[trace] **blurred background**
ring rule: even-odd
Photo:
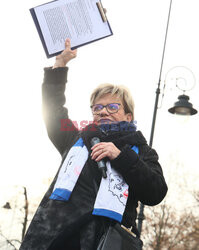
[[[43,78],[43,67],[53,66],[55,58],[47,59],[32,19],[28,9],[46,2],[39,0],[34,0],[22,1],[2,2],[0,19],[1,35],[1,63],[0,105],[1,109],[0,138],[1,142],[0,173],[0,249],[18,249],[21,241],[32,217],[40,201],[57,171],[61,157],[48,138],[42,117],[41,104],[41,86]],[[199,221],[197,217],[199,209],[199,169],[198,164],[199,118],[198,114],[189,117],[169,114],[168,110],[182,93],[176,86],[176,79],[180,78],[186,84],[195,85],[193,89],[187,92],[195,109],[199,110],[199,37],[198,33],[199,15],[199,2],[194,0],[174,0],[173,2],[161,81],[161,92],[153,145],[159,155],[161,164],[169,187],[168,195],[164,202],[154,208],[145,208],[145,218],[143,227],[142,238],[145,243],[145,249],[199,249]],[[69,110],[69,115],[73,121],[92,120],[89,104],[89,97],[91,92],[98,84],[107,82],[127,85],[135,99],[135,118],[139,129],[149,142],[155,97],[155,93],[159,77],[163,46],[170,0],[141,0],[137,1],[127,0],[123,1],[105,0],[102,2],[107,11],[107,16],[114,34],[113,36],[79,48],[77,58],[69,63],[69,74],[66,92],[66,105]],[[171,69],[178,67],[181,71],[175,71],[170,75]],[[165,83],[164,99],[161,94]]]

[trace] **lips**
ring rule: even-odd
[[[109,124],[113,122],[112,120],[108,119],[102,119],[98,120],[98,123],[101,124]]]

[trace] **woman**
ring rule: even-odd
[[[59,250],[63,249],[74,250],[95,250],[101,236],[111,221],[117,221],[128,228],[132,227],[133,232],[137,234],[135,219],[137,215],[136,209],[139,201],[150,206],[158,204],[166,196],[167,188],[158,159],[157,153],[147,145],[146,141],[141,132],[136,130],[134,123],[134,106],[133,101],[129,93],[125,88],[111,85],[112,84],[101,85],[92,92],[91,99],[91,107],[94,123],[87,126],[80,132],[68,117],[67,109],[63,107],[65,100],[64,92],[68,69],[66,65],[72,58],[76,57],[77,50],[71,50],[70,40],[66,39],[66,48],[56,59],[54,67],[45,69],[43,88],[44,117],[49,137],[63,158],[59,171],[42,201],[31,223],[20,249],[25,250]],[[60,130],[60,122],[63,118],[68,124]],[[101,142],[93,143],[93,138],[97,138]]]

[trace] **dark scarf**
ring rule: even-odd
[[[136,127],[134,123],[130,122],[122,121],[122,122],[107,124],[103,124],[99,126],[95,125],[94,123],[87,126],[81,133],[81,137],[82,137],[84,142],[90,152],[91,144],[91,140],[94,136],[99,138],[101,142],[112,142],[120,149],[126,145],[137,146],[146,144],[146,140],[145,139],[140,131],[136,131]]]

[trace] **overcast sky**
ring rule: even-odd
[[[19,1],[2,1],[1,8],[0,24],[1,28],[1,83],[0,87],[1,117],[1,157],[0,161],[1,170],[0,181],[1,185],[27,185],[31,192],[41,192],[40,188],[44,178],[53,177],[57,171],[61,158],[56,150],[48,139],[42,118],[41,109],[41,85],[43,77],[43,67],[52,66],[55,58],[47,59],[28,9],[46,2],[40,0]],[[108,82],[127,85],[131,91],[136,103],[135,117],[138,127],[149,141],[155,94],[158,81],[168,12],[170,0],[105,0],[102,2],[107,11],[107,15],[114,34],[113,36],[80,48],[78,52],[78,57],[69,64],[69,75],[66,95],[67,99],[66,105],[69,109],[69,114],[72,119],[78,121],[83,119],[92,120],[89,108],[89,96],[93,88],[100,83]],[[165,96],[161,108],[158,112],[154,141],[154,147],[158,152],[166,177],[169,178],[169,161],[173,157],[184,166],[185,170],[175,173],[176,175],[184,173],[196,178],[199,172],[198,163],[198,147],[193,146],[198,144],[199,136],[198,130],[199,124],[198,114],[188,119],[173,116],[166,111],[176,100],[181,91],[175,89],[175,78],[188,78],[190,82],[194,81],[187,72],[193,72],[196,84],[194,89],[188,92],[195,108],[199,110],[199,36],[198,32],[199,16],[199,2],[195,0],[173,0],[169,30],[163,70],[161,77],[161,88],[166,80]],[[180,66],[182,70],[171,77],[166,79],[167,74],[171,69]],[[195,182],[190,183],[194,189]]]

